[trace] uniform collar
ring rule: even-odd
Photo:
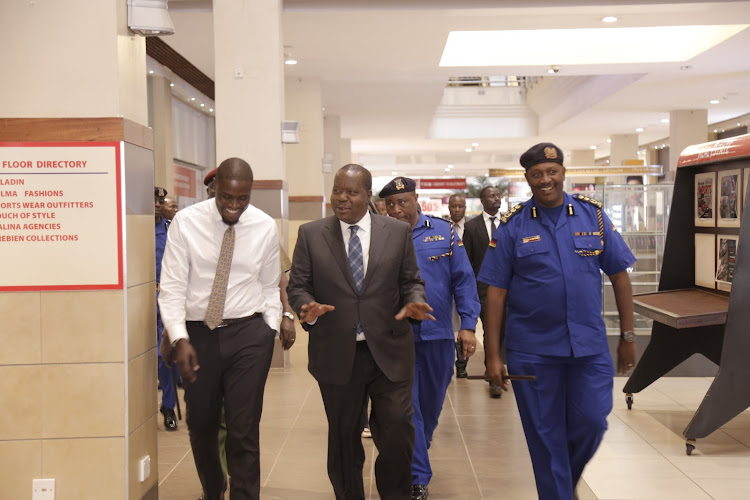
[[[423,227],[430,228],[432,227],[432,223],[429,217],[428,217],[423,213],[419,210],[419,217],[417,223],[414,227],[413,229],[415,229]]]

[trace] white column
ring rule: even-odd
[[[664,171],[668,180],[674,180],[674,176],[678,159],[683,150],[690,145],[702,143],[708,141],[707,122],[707,109],[700,109],[698,110],[676,110],[670,111],[669,166],[668,172]]]
[[[239,2],[228,0],[216,0],[213,4],[216,112],[216,146],[217,164],[229,157],[238,157],[247,161],[252,166],[255,179],[285,179],[284,168],[284,153],[281,141],[281,123],[284,113],[283,45],[281,20],[282,0],[255,0],[247,2]]]

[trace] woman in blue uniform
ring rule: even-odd
[[[609,351],[605,326],[602,317],[602,286],[600,270],[610,276],[620,317],[621,338],[618,348],[618,372],[626,372],[634,366],[635,358],[632,289],[627,270],[635,262],[635,258],[596,200],[577,195],[571,196],[563,191],[565,175],[562,151],[552,143],[541,143],[527,150],[519,159],[534,197],[505,213],[491,241],[477,279],[488,284],[486,346],[488,375],[507,390],[508,381],[502,378],[510,370],[513,374],[536,375],[536,381],[514,381],[513,387],[531,456],[539,499],[572,500],[576,486],[585,466],[597,449],[607,427],[606,419],[612,408],[613,364]],[[507,305],[506,331],[507,369],[498,355],[500,324]]]

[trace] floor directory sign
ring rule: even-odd
[[[123,285],[121,202],[121,146],[119,142],[87,142],[51,143],[0,143],[0,291],[121,289]]]

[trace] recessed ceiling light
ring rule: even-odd
[[[200,107],[204,107],[205,105],[206,104],[202,103],[201,102]]]
[[[508,30],[486,31],[452,31],[448,36],[440,63],[441,67],[509,66],[548,66],[550,59],[560,66],[578,64],[609,64],[687,61],[730,38],[750,26],[748,23],[735,25],[670,26],[580,29]],[[511,46],[515,50],[506,50]]]
[[[465,148],[465,152],[469,153],[473,151],[473,149],[471,148]]]
[[[664,144],[662,144],[661,147],[664,148],[667,146]]]
[[[470,145],[473,147],[478,147],[479,145],[479,143],[475,142],[474,142]]]
[[[392,175],[395,175],[393,176],[397,175],[397,171],[392,171]]]
[[[661,123],[666,124],[667,124],[671,121],[667,118],[663,118],[665,119],[661,119]]]
[[[713,130],[714,133],[718,133],[718,130],[716,129]]]
[[[209,108],[209,112],[213,112],[215,110],[213,108]]]
[[[720,100],[716,99],[712,99],[711,101],[710,99],[710,104],[719,104],[720,102]]]
[[[170,83],[170,87],[174,87],[175,86],[174,83]]]
[[[739,121],[737,124],[738,127],[742,125],[741,124]]]
[[[194,101],[197,99],[194,97],[193,97],[189,100]]]
[[[640,128],[636,128],[635,131],[640,133],[641,132],[645,131],[644,130],[643,128],[639,127]]]
[[[293,59],[287,59],[283,62],[287,65],[295,65],[299,62],[297,60]]]
[[[455,166],[451,164],[447,166],[449,167],[447,168],[451,169]]]
[[[607,16],[603,18],[602,17],[602,21],[606,23],[613,23],[618,21],[619,20],[617,17],[613,16]]]
[[[591,145],[590,148],[592,150],[596,150],[597,148],[597,146],[595,145]]]
[[[612,142],[611,138],[608,138],[607,141],[607,143],[611,143]]]
[[[451,169],[446,167],[444,170],[446,172],[450,172]]]
[[[150,74],[154,74],[154,71],[153,70],[149,70],[148,74],[149,73]]]

